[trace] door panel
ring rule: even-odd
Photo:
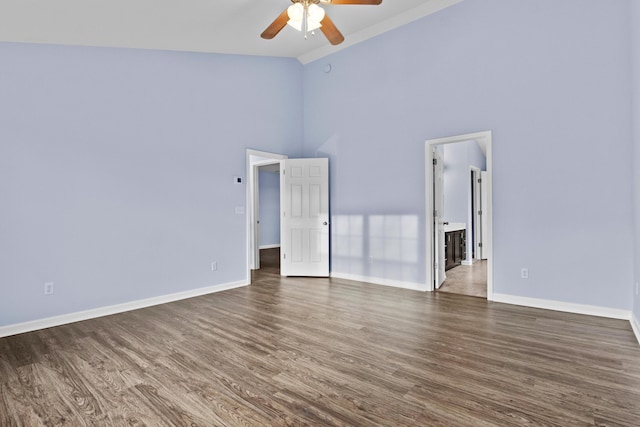
[[[446,277],[445,268],[445,247],[444,216],[444,171],[443,158],[435,146],[433,152],[434,166],[433,164],[434,204],[434,213],[433,217],[434,223],[434,254],[435,258],[434,261],[435,285],[436,289],[440,288]]]
[[[482,237],[481,230],[482,226],[481,203],[481,197],[480,193],[481,179],[480,171],[476,171],[474,170],[472,174],[473,181],[472,183],[473,187],[472,216],[473,218],[471,234],[467,236],[467,244],[469,244],[469,239],[471,239],[472,249],[473,255],[471,260],[481,259],[481,252],[482,247],[481,242]]]
[[[310,276],[329,277],[329,264],[328,159],[288,159],[283,161],[281,167],[282,190],[281,275],[286,276]]]
[[[487,222],[488,220],[487,211],[488,213],[488,209],[487,184],[487,171],[481,171],[480,174],[481,178],[480,193],[480,204],[482,213],[481,217],[480,236],[481,247],[479,259],[486,260],[490,249],[487,244],[488,240],[486,237],[488,226]]]
[[[296,184],[292,184],[290,187],[291,195],[290,204],[290,208],[291,218],[298,218],[302,217],[303,213],[303,189],[302,185]]]
[[[317,184],[311,184],[309,190],[310,194],[309,195],[310,203],[309,214],[310,218],[316,218],[316,219],[320,216],[321,212],[321,207],[322,203],[321,198],[321,186]]]
[[[319,230],[310,230],[310,262],[317,263],[321,262],[321,255],[322,247],[321,243],[322,237],[318,231]]]

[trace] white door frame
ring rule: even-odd
[[[434,260],[433,249],[434,241],[433,218],[433,183],[432,150],[435,145],[469,141],[477,141],[484,149],[486,158],[487,180],[486,184],[487,196],[487,228],[485,237],[487,249],[487,300],[493,300],[493,231],[492,174],[492,131],[480,132],[427,140],[425,144],[425,177],[426,203],[425,218],[426,240],[425,250],[426,258],[426,277],[428,290],[434,291]]]
[[[432,168],[434,183],[433,190],[434,188],[434,206],[431,212],[433,211],[432,222],[435,226],[435,235],[434,244],[431,246],[434,250],[434,257],[435,263],[433,271],[435,275],[434,282],[435,289],[439,289],[446,279],[446,262],[445,264],[446,256],[444,249],[446,247],[444,226],[444,168],[443,155],[438,150],[436,146],[432,146],[432,158],[434,162]],[[442,251],[438,250],[442,247]],[[439,180],[435,178],[438,176]]]
[[[486,237],[486,231],[488,228],[488,217],[484,213],[488,210],[488,206],[489,200],[487,196],[487,189],[485,185],[485,181],[489,181],[487,177],[488,174],[485,170],[480,172],[481,183],[479,188],[480,200],[480,210],[482,211],[482,215],[480,215],[480,242],[482,243],[482,247],[479,252],[480,256],[479,259],[484,260],[488,258],[489,251],[488,247],[490,247],[491,243]]]
[[[259,243],[257,237],[258,228],[255,226],[259,211],[258,200],[258,194],[259,190],[258,181],[258,166],[280,163],[281,160],[289,157],[285,155],[267,152],[250,149],[246,149],[246,204],[247,208],[246,221],[247,269],[247,282],[251,284],[251,270],[255,268],[259,268]]]
[[[478,247],[481,228],[479,210],[479,198],[480,185],[477,181],[480,177],[481,169],[470,164],[470,173],[473,180],[470,184],[469,198],[468,203],[469,208],[468,217],[468,224],[473,224],[472,230],[467,230],[467,255],[463,264],[468,265],[472,265],[479,257],[480,252]],[[472,245],[468,245],[471,237]]]

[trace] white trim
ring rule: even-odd
[[[274,159],[278,160],[287,158],[287,156],[285,155],[269,152],[251,149],[247,147],[246,151],[247,155],[252,155],[258,157],[262,157],[266,159],[256,161],[255,163],[258,163],[262,165],[271,163],[270,159]]]
[[[618,319],[627,320],[631,319],[631,311],[606,307],[587,305],[550,300],[526,297],[504,294],[494,293],[493,298],[494,302],[504,303],[543,309],[566,312],[587,315]]]
[[[469,266],[473,265],[473,260],[465,260],[467,259],[461,261],[461,263],[462,265]]]
[[[362,42],[381,34],[437,12],[454,5],[464,0],[431,0],[424,3],[420,6],[413,8],[393,17],[354,33],[348,34],[344,42],[337,46],[333,46],[328,44],[322,47],[300,55],[297,59],[303,65],[324,57]]]
[[[256,161],[252,162],[252,165],[257,167],[274,165],[275,164],[279,164],[279,160],[274,160],[266,159],[268,160],[264,160]]]
[[[332,278],[350,280],[369,283],[379,285],[387,286],[419,291],[431,291],[424,285],[426,284],[411,282],[401,281],[393,279],[379,278],[375,277],[351,274],[335,272],[331,272],[330,277]]]
[[[259,249],[267,249],[280,248],[280,244],[278,243],[279,244],[262,245],[259,246]]]
[[[484,148],[486,159],[486,163],[487,213],[487,233],[485,243],[487,248],[487,300],[491,301],[494,299],[493,294],[493,267],[494,263],[493,240],[493,205],[492,200],[493,196],[492,173],[493,175],[492,146],[492,131],[483,131],[474,133],[427,140],[425,143],[425,202],[426,260],[426,285],[429,290],[434,290],[433,267],[433,223],[432,219],[433,205],[433,175],[431,166],[432,162],[432,147],[439,145],[459,142],[472,141],[476,141]]]
[[[640,322],[633,312],[632,311],[630,321],[632,329],[634,333],[639,344],[640,344]]]
[[[243,280],[186,291],[134,301],[77,312],[0,327],[0,337],[4,337],[37,330],[96,318],[125,312],[199,296],[223,291],[249,285],[249,282]]]
[[[257,150],[247,148],[245,153],[246,171],[246,213],[246,247],[247,251],[246,256],[247,282],[251,283],[251,270],[255,268],[259,268],[259,259],[257,259],[257,252],[259,248],[257,244],[254,245],[254,240],[257,240],[257,231],[254,226],[258,205],[256,201],[257,194],[256,181],[258,174],[255,173],[258,166],[279,163],[281,159],[285,159],[289,156]],[[259,160],[255,159],[253,161],[250,156],[260,157],[263,158]]]
[[[468,206],[469,208],[467,221],[468,229],[466,236],[467,244],[467,252],[466,256],[470,266],[473,261],[474,257],[479,258],[480,251],[478,237],[481,225],[478,213],[481,209],[477,205],[480,198],[478,194],[480,185],[477,181],[481,175],[481,169],[473,165],[469,165],[471,177],[473,178],[471,184],[472,188],[469,188],[468,197]],[[486,160],[486,149],[482,150]]]

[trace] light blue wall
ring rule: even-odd
[[[245,219],[233,210],[245,203],[245,187],[231,184],[233,175],[243,175],[245,147],[297,156],[304,154],[330,157],[333,271],[424,284],[424,140],[484,130],[494,131],[495,292],[633,310],[640,318],[640,301],[630,299],[634,267],[632,197],[637,208],[635,244],[640,247],[640,192],[631,182],[640,182],[639,72],[631,76],[629,51],[638,67],[639,33],[631,50],[631,27],[640,28],[638,2],[474,0],[466,2],[303,67],[289,59],[0,43],[0,326],[228,282],[246,279]],[[635,84],[635,173],[631,169],[632,147],[630,111],[632,79]],[[44,281],[56,282],[54,296],[42,296]],[[640,250],[635,251],[635,279],[640,278]],[[530,268],[530,280],[518,279],[522,266]],[[217,260],[218,272],[210,272],[209,263]],[[332,73],[323,72],[326,63],[332,63]]]
[[[640,2],[631,0],[631,26],[633,30],[632,56],[633,68],[633,102],[632,121],[634,141],[634,149],[633,164],[634,176],[633,180],[634,184],[633,192],[635,205],[634,215],[635,223],[635,286],[639,286],[640,280]],[[640,321],[640,296],[633,289],[634,313],[637,320]]]
[[[233,175],[245,175],[245,148],[300,155],[302,96],[301,87],[301,66],[296,60],[221,55],[0,43],[0,326],[114,304],[246,279],[245,216],[235,214],[235,206],[245,206],[245,186],[233,184]],[[55,281],[55,295],[43,296],[43,282]],[[211,272],[210,261],[218,261],[218,271]]]
[[[505,0],[466,1],[443,11],[304,66],[305,153],[329,155],[332,163],[331,179],[332,235],[334,244],[333,271],[425,283],[424,140],[485,130],[493,130],[494,200],[494,291],[499,293],[630,310],[629,285],[633,280],[633,246],[631,202],[630,39],[629,3],[592,0],[541,0],[533,2]],[[389,243],[388,258],[369,260],[368,253],[381,240]],[[529,267],[530,279],[519,279],[520,267]],[[371,229],[371,221],[383,222],[387,218],[390,226]],[[401,265],[396,256],[404,252],[410,256]],[[327,62],[333,66],[330,73],[323,72]]]
[[[274,172],[266,172],[260,171],[259,176],[259,199],[260,227],[259,246],[263,246],[267,245],[271,246],[280,244],[280,177],[278,173]]]

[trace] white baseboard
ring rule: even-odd
[[[640,344],[640,322],[636,316],[635,316],[632,312],[630,321],[631,325],[639,344]]]
[[[134,310],[185,299],[245,286],[250,283],[245,280],[241,281],[222,284],[181,292],[108,306],[72,313],[10,325],[0,327],[0,337],[4,337],[37,330],[100,317]]]
[[[462,265],[469,266],[473,265],[473,260],[462,260],[461,263]]]
[[[597,306],[578,304],[558,301],[533,298],[517,296],[505,294],[494,293],[492,301],[497,302],[531,307],[558,311],[618,319],[629,320],[631,316],[630,311],[626,310]]]
[[[280,248],[280,244],[271,244],[269,245],[261,245],[260,244],[259,249],[267,249]]]
[[[380,285],[400,288],[421,291],[429,291],[428,287],[424,284],[412,282],[408,282],[391,279],[380,278],[336,272],[332,272],[330,277],[341,279],[357,281]]]

